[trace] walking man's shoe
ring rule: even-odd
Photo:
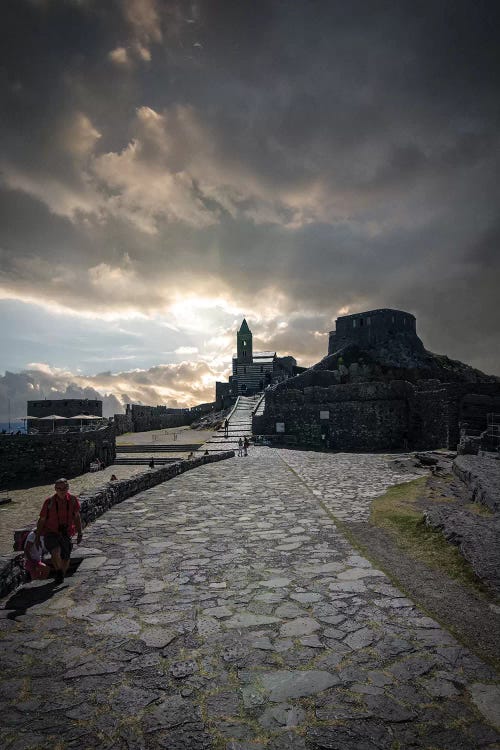
[[[55,584],[58,585],[63,583],[64,581],[64,575],[63,571],[59,570],[57,570],[55,576]]]

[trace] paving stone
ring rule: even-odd
[[[315,620],[309,617],[301,617],[289,621],[283,624],[280,629],[280,635],[284,637],[291,637],[308,635],[320,629],[321,625]]]
[[[158,700],[160,693],[156,691],[124,685],[116,692],[114,692],[111,703],[111,708],[114,713],[121,713],[125,715],[133,715]],[[102,703],[109,705],[107,697],[98,696],[98,703]]]
[[[330,592],[334,593],[365,593],[367,590],[365,583],[361,580],[343,581],[342,580],[333,582],[329,586]]]
[[[263,705],[266,701],[266,696],[264,692],[257,686],[248,685],[241,688],[241,694],[243,702],[244,707],[248,709],[252,709],[258,706]]]
[[[251,640],[251,646],[258,649],[274,651],[274,645],[267,636],[263,636],[259,637],[256,637]]]
[[[280,619],[272,616],[257,615],[250,612],[240,612],[224,622],[224,626],[229,629],[254,627],[257,626],[281,622]]]
[[[107,675],[122,671],[123,665],[119,663],[100,661],[91,661],[73,670],[69,670],[63,675],[64,679],[73,679],[88,676],[100,676]]]
[[[170,665],[169,670],[170,674],[177,679],[181,679],[194,674],[198,671],[198,667],[197,663],[193,660],[186,661],[176,662]]]
[[[206,702],[206,710],[209,717],[228,716],[233,716],[238,714],[240,709],[240,702],[238,696],[235,692],[222,692],[207,697]]]
[[[143,715],[141,722],[144,732],[148,733],[157,731],[163,729],[173,728],[185,724],[196,724],[200,718],[200,709],[194,703],[183,698],[179,695],[169,696],[151,711]]]
[[[280,618],[294,618],[299,617],[306,614],[305,610],[293,603],[288,603],[281,605],[275,609],[275,615]]]
[[[441,679],[429,679],[422,683],[426,691],[432,696],[436,698],[442,698],[451,697],[459,694],[459,692],[453,684],[454,683]]]
[[[226,662],[237,662],[242,660],[249,653],[249,649],[247,645],[241,642],[235,642],[224,647],[221,653],[222,658]]]
[[[338,573],[337,578],[338,580],[347,581],[353,581],[369,577],[384,577],[384,574],[380,571],[370,568],[350,568],[342,572]]]
[[[276,577],[278,578],[273,578],[259,582],[259,585],[264,587],[271,588],[281,588],[289,586],[292,579]]]
[[[412,680],[431,671],[438,661],[434,658],[425,656],[417,656],[415,657],[410,657],[389,667],[388,670],[395,678],[401,681]]]
[[[79,573],[90,571],[95,571],[103,566],[107,559],[106,557],[102,556],[95,556],[91,557],[88,557],[83,560],[82,561],[79,566]]]
[[[300,638],[300,643],[304,646],[310,648],[323,648],[325,647],[323,643],[316,634],[315,635],[307,636]]]
[[[316,694],[338,683],[338,678],[334,675],[322,670],[294,671],[279,670],[275,672],[262,673],[259,678],[265,690],[269,692],[269,700],[279,702],[285,701],[290,698],[296,698]]]
[[[293,732],[286,732],[274,738],[266,745],[266,750],[306,750],[306,743],[305,738]]]
[[[384,673],[380,671],[367,671],[367,677],[374,685],[382,687],[389,684],[393,683],[394,679],[393,675]]]
[[[277,727],[283,727],[290,728],[295,727],[303,723],[306,719],[306,713],[300,707],[291,705],[286,703],[280,703],[280,704],[268,706],[258,720],[260,725],[269,730],[276,730]]]
[[[483,684],[479,683],[475,683],[469,686],[469,691],[473,702],[479,711],[481,712],[488,722],[492,724],[496,729],[500,731],[500,686],[496,685]]]
[[[367,707],[374,717],[391,722],[403,722],[412,720],[416,718],[417,714],[413,711],[401,705],[389,697],[383,696],[372,696],[368,695],[366,698]]]
[[[92,632],[96,634],[120,636],[133,635],[138,634],[141,629],[140,625],[134,620],[123,617],[117,617],[112,620],[107,622],[97,623],[92,625]]]
[[[368,684],[353,683],[350,687],[350,691],[363,695],[383,695],[384,693],[383,688]]]
[[[229,607],[223,606],[219,606],[217,607],[213,607],[203,610],[203,616],[214,617],[220,619],[229,617],[234,613]]]
[[[318,666],[323,667],[328,670],[334,670],[342,661],[344,659],[345,653],[335,651],[335,652],[327,654],[319,659],[317,663]],[[348,651],[347,647],[345,651]]]
[[[301,603],[305,603],[305,604],[317,602],[323,599],[323,596],[320,594],[312,592],[308,592],[304,593],[299,593],[291,594],[290,598]]]
[[[390,748],[389,738],[384,736],[385,742],[379,737],[372,739],[368,730],[363,735],[363,727],[339,727],[332,728],[314,728],[307,731],[306,738],[311,748],[321,750],[379,750],[382,748]]]
[[[221,627],[217,619],[210,617],[199,617],[196,622],[196,626],[199,634],[202,637],[206,637],[211,635],[220,631]]]
[[[376,633],[368,628],[363,628],[350,634],[344,639],[344,643],[354,650],[364,648],[372,644],[376,637]]]
[[[178,635],[175,631],[158,627],[144,629],[139,636],[147,646],[157,648],[164,648],[174,640]]]
[[[458,748],[461,750],[476,750],[476,746],[471,741],[464,732],[459,729],[447,729],[430,727],[420,739],[424,741],[427,747],[438,748],[441,750],[455,750]]]

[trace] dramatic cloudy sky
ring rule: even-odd
[[[184,405],[213,399],[214,381],[228,375],[236,327],[245,314],[259,347],[295,355],[301,364],[311,364],[326,354],[327,334],[339,314],[386,306],[413,312],[426,347],[499,374],[500,219],[498,200],[500,117],[498,37],[499,7],[495,0],[435,0],[431,2],[362,0],[3,0],[0,17],[0,419],[10,398],[19,410],[27,397],[102,393],[111,412],[128,400]]]

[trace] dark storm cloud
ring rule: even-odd
[[[2,82],[4,110],[0,162],[4,208],[0,246],[4,294],[92,311],[130,309],[145,312],[167,308],[180,290],[209,295],[219,293],[257,310],[256,295],[262,295],[261,340],[270,347],[311,356],[324,348],[321,339],[339,310],[392,306],[412,310],[427,345],[486,369],[500,371],[499,354],[491,354],[498,329],[498,258],[499,76],[496,33],[499,11],[493,2],[311,2],[265,1],[156,2],[151,0],[36,2],[15,0],[2,5]],[[288,315],[289,328],[278,328],[282,317]]]

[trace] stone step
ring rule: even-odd
[[[116,445],[116,453],[138,453],[173,452],[177,453],[182,452],[189,452],[194,451],[201,447],[202,443],[188,444],[178,443],[176,442],[172,444],[146,444],[124,445]]]
[[[117,457],[114,462],[114,465],[149,465],[150,459],[141,457]],[[165,457],[161,457],[155,456],[154,459],[155,466],[164,465],[181,461],[184,459],[170,457],[170,458]]]

